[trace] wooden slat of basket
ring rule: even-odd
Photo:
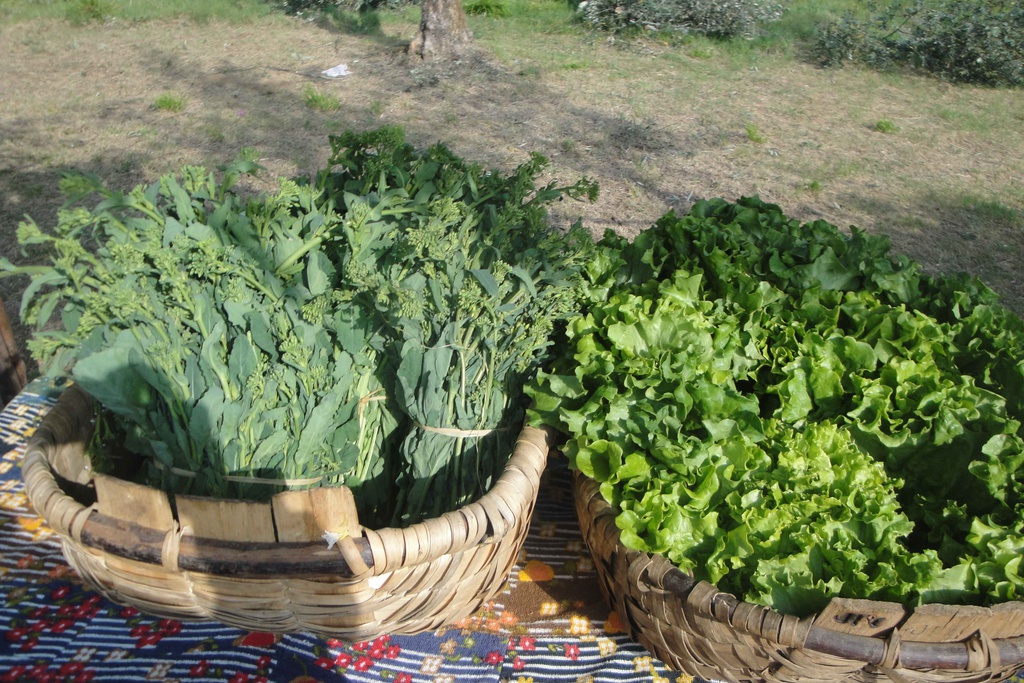
[[[91,468],[88,458],[84,456],[83,446],[78,442],[59,444],[51,461],[54,471],[67,481],[79,484],[88,484],[92,479],[94,474]]]
[[[500,548],[495,544],[491,543],[482,546],[479,552],[463,556],[459,558],[458,572],[461,576],[487,583],[493,581],[495,575],[503,574],[502,568],[494,566],[494,559]]]
[[[203,604],[206,609],[206,618],[221,622],[233,626],[251,630],[283,632],[297,630],[302,626],[297,620],[294,613],[290,608],[278,609],[269,609],[263,606],[256,597],[248,601],[219,601],[214,595],[212,601]]]
[[[357,536],[360,532],[358,517],[352,492],[347,487],[323,488],[280,492],[272,497],[271,506],[277,540],[281,542],[299,542],[320,540],[325,531],[344,535]]]
[[[97,473],[93,480],[95,486],[97,499],[97,509],[102,513],[114,518],[133,522],[160,531],[168,531],[174,528],[175,520],[167,494],[161,490]]]
[[[182,528],[190,527],[195,537],[229,541],[241,541],[271,543],[276,540],[271,505],[264,503],[216,499],[192,496],[179,495],[175,498],[178,520]]]
[[[986,629],[993,616],[991,610],[977,606],[934,604],[928,604],[917,607],[899,628],[902,639],[920,642],[939,642],[958,641],[969,637],[980,629]]]
[[[1001,639],[1018,637],[1024,635],[1024,602],[1008,602],[995,605],[991,608],[993,616],[986,628],[986,632],[993,638]]]
[[[833,598],[818,615],[814,622],[815,626],[838,632],[867,636],[874,636],[890,631],[902,622],[906,614],[905,607],[896,603],[859,599]]]
[[[460,572],[458,563],[453,561],[452,556],[443,556],[436,561],[420,564],[405,570],[399,570],[390,577],[391,583],[384,583],[382,587],[392,585],[397,587],[399,580],[401,584],[402,593],[414,594],[437,589],[439,586],[450,587],[451,592],[455,592],[456,587],[466,586],[467,577],[464,572]]]

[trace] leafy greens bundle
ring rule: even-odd
[[[94,458],[102,459],[110,442],[119,441],[148,460],[141,479],[180,493],[258,499],[284,488],[345,484],[353,489],[363,525],[410,524],[465,504],[487,490],[506,463],[524,418],[523,386],[545,356],[554,327],[579,308],[582,266],[594,243],[577,223],[566,235],[548,228],[544,205],[563,195],[594,198],[597,187],[585,180],[567,188],[534,185],[546,162],[537,155],[508,177],[465,163],[440,144],[422,153],[405,144],[400,128],[332,137],[332,162],[311,182],[282,181],[278,193],[245,200],[232,189],[240,176],[259,167],[248,157],[227,168],[222,179],[193,166],[127,193],[107,189],[95,178],[75,175],[61,184],[74,201],[97,192],[103,200],[93,209],[63,210],[52,234],[28,220],[17,231],[21,245],[45,245],[53,256],[47,266],[0,265],[4,273],[32,275],[22,303],[22,318],[39,329],[29,348],[49,374],[67,373],[104,408]]]
[[[890,257],[888,241],[854,229],[849,237],[824,221],[802,224],[754,197],[735,202],[701,201],[683,218],[670,213],[630,244],[609,232],[587,272],[590,294],[586,314],[568,324],[566,352],[527,389],[534,402],[529,416],[570,434],[566,450],[573,466],[600,483],[603,496],[619,510],[617,522],[626,546],[664,555],[680,567],[746,599],[797,615],[811,614],[835,596],[918,602],[985,603],[1021,598],[1024,582],[1018,570],[1024,548],[1024,439],[1024,326],[983,284],[965,277],[930,278],[909,260]]]
[[[384,387],[402,409],[407,425],[400,447],[399,524],[452,509],[451,500],[466,502],[485,492],[504,466],[523,423],[525,405],[524,386],[546,358],[555,328],[577,312],[582,298],[582,270],[595,250],[593,240],[578,222],[564,235],[548,226],[545,204],[562,196],[596,199],[598,186],[584,179],[568,187],[534,186],[547,161],[537,154],[507,177],[466,164],[441,145],[419,154],[403,141],[399,130],[386,128],[369,134],[341,136],[332,140],[333,157],[316,182],[353,216],[343,239],[333,243],[325,250],[342,274],[337,294],[357,307],[382,335],[382,363],[390,370]]]

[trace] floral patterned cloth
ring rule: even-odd
[[[387,683],[456,683],[469,682],[522,683],[703,682],[670,670],[627,637],[601,596],[591,560],[582,541],[574,515],[565,464],[553,461],[546,475],[526,545],[504,591],[471,618],[429,634],[387,637],[353,644],[303,633],[283,635],[243,631],[211,622],[184,622],[153,617],[113,603],[86,588],[64,560],[57,536],[28,508],[19,469],[25,441],[56,398],[53,387],[37,380],[0,413],[0,632],[0,681],[83,683],[90,681],[134,682],[309,683],[340,681]]]

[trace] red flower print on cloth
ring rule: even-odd
[[[377,638],[369,645],[368,652],[369,656],[374,659],[380,659],[386,655],[388,642],[390,641],[390,636],[385,635]]]
[[[28,667],[24,665],[16,665],[7,670],[0,678],[4,683],[12,683],[15,681],[23,680],[28,670]]]

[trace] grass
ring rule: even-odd
[[[184,107],[184,97],[173,93],[163,93],[155,99],[153,105],[157,110],[175,113],[180,113]]]
[[[745,127],[746,135],[748,140],[758,144],[762,144],[768,141],[768,138],[759,129],[754,123],[747,123]]]
[[[688,47],[686,54],[694,59],[705,60],[710,60],[715,56],[716,52],[713,46],[706,44],[693,44]]]
[[[324,92],[311,85],[307,85],[304,91],[303,100],[307,107],[316,111],[325,112],[332,112],[341,109],[341,102],[338,97],[332,94]]]
[[[967,194],[959,198],[958,203],[976,219],[980,220],[1004,223],[1024,230],[1024,211],[1008,206],[1001,201],[986,198],[971,194]]]
[[[899,129],[897,125],[890,120],[882,118],[878,120],[872,127],[875,131],[887,134],[896,133]]]
[[[508,0],[503,3],[506,10],[506,17],[485,16],[468,16],[468,23],[474,35],[480,42],[494,44],[497,57],[503,59],[507,57],[513,59],[524,57],[537,58],[539,68],[556,68],[561,64],[572,60],[559,55],[552,55],[548,58],[537,54],[537,48],[522,44],[516,45],[524,35],[572,35],[578,37],[586,35],[586,29],[574,21],[574,11],[567,3],[554,0]]]

